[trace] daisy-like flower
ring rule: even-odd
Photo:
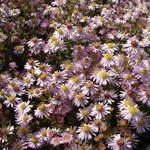
[[[105,53],[104,52],[103,57],[100,63],[102,65],[105,67],[109,67],[114,65],[115,63],[114,57],[113,54],[109,53]]]
[[[122,135],[119,134],[115,134],[117,135],[113,135],[113,136],[108,142],[108,147],[113,150],[128,150],[132,149],[131,142],[130,142],[125,138],[120,136]]]
[[[33,84],[34,80],[33,75],[29,73],[27,73],[27,75],[23,77],[24,84],[23,85],[23,86],[27,86],[28,88]]]
[[[105,103],[111,104],[115,101],[113,99],[117,98],[117,94],[115,94],[115,91],[111,90],[113,91],[103,90],[105,91],[101,91],[100,98],[99,96],[98,101],[102,101],[101,102],[103,101]]]
[[[73,135],[72,134],[64,133],[63,132],[61,139],[62,143],[70,143],[73,139]]]
[[[124,51],[130,54],[138,53],[138,52],[140,49],[140,43],[136,37],[131,37],[133,38],[129,38],[127,41],[127,43],[122,46],[125,48]]]
[[[39,138],[41,142],[49,140],[48,139],[48,133],[46,128],[42,128],[37,135]]]
[[[71,86],[68,84],[63,84],[62,86],[61,84],[60,90],[61,94],[66,97],[71,97],[72,93]]]
[[[53,79],[51,79],[58,83],[63,83],[67,78],[67,74],[63,71],[55,71],[52,76]]]
[[[14,51],[15,54],[22,54],[23,53],[25,49],[24,50],[24,46],[20,45],[16,45],[18,46],[15,46]]]
[[[28,140],[28,147],[36,149],[37,148],[41,147],[41,143],[39,137],[38,138],[37,134],[35,134],[31,135],[31,136]]]
[[[94,81],[98,84],[102,85],[106,85],[108,81],[109,83],[110,80],[112,75],[110,71],[106,71],[105,69],[101,69],[103,70],[98,71],[100,70],[96,70],[91,77],[91,79],[92,77]]]
[[[141,89],[139,93],[138,92],[139,98],[139,99],[142,103],[147,105],[150,106],[150,89],[148,88],[144,88],[146,89]]]
[[[77,105],[77,107],[86,105],[88,102],[88,97],[84,96],[86,95],[81,92],[77,93],[76,92],[73,100],[73,104],[74,103],[76,107]]]
[[[36,67],[39,65],[39,61],[38,60],[30,59],[29,59],[25,65],[24,68],[27,70],[35,69],[33,68]]]
[[[21,114],[16,116],[16,122],[20,125],[24,125],[22,126],[26,125],[31,122],[31,121],[33,117],[30,115],[25,114]]]
[[[125,109],[120,112],[120,113],[124,118],[125,119],[129,121],[133,120],[137,121],[141,119],[142,115],[142,112],[139,110],[138,105],[135,104],[134,106],[129,106],[125,108]]]
[[[86,84],[81,88],[83,94],[88,95],[90,94],[93,95],[98,91],[98,85],[94,84],[92,81],[88,80],[84,83]]]
[[[9,12],[10,16],[18,16],[20,13],[20,9],[11,9]]]
[[[6,100],[4,101],[4,105],[5,103],[8,108],[10,106],[13,107],[20,101],[21,101],[21,99],[17,97],[15,96],[17,95],[8,95],[10,96],[6,96]]]
[[[57,136],[53,138],[52,139],[50,143],[54,146],[57,146],[61,144],[62,144],[62,140],[61,137],[57,137]]]
[[[37,81],[37,85],[41,86],[42,87],[48,85],[50,81],[50,79],[47,73],[41,73]]]
[[[83,119],[86,123],[90,118],[90,109],[88,108],[82,108],[84,109],[79,109],[79,113],[77,113],[77,117],[80,121],[81,120]]]
[[[149,116],[145,114],[144,113],[140,120],[136,121],[133,121],[131,122],[133,127],[135,128],[137,132],[141,134],[142,133],[146,132],[146,130],[150,130],[150,116]]]
[[[37,108],[34,113],[36,117],[38,117],[42,119],[43,118],[45,113],[47,113],[47,109],[46,105],[42,103],[43,104],[40,104]]]
[[[67,0],[54,0],[56,1],[52,2],[52,5],[57,6],[61,6],[66,4]]]
[[[78,134],[78,138],[82,140],[88,140],[92,139],[92,135],[95,135],[96,132],[98,132],[98,127],[95,126],[91,124],[87,124],[85,123],[81,125],[82,126],[78,128],[77,132]]]
[[[17,135],[20,137],[27,137],[28,135],[29,134],[30,134],[29,126],[27,125],[20,125],[22,126],[17,126]]]
[[[99,103],[95,105],[94,106],[91,111],[91,114],[90,115],[95,117],[96,119],[100,119],[100,120],[104,118],[105,116],[106,118],[106,115],[110,114],[111,110],[111,107],[106,104],[100,103]]]
[[[29,112],[33,106],[31,104],[30,106],[30,101],[26,101],[28,102],[20,102],[16,107],[15,111],[20,114],[25,114]]]
[[[101,47],[103,51],[107,53],[113,54],[117,49],[116,45],[113,43],[110,42],[105,44]]]
[[[23,150],[27,149],[27,145],[25,144],[28,144],[24,141],[22,140],[18,140],[14,143],[13,144],[13,145],[11,149],[12,150]]]
[[[76,75],[72,76],[68,81],[68,84],[72,86],[75,90],[76,89],[80,88],[80,85],[81,87],[84,83],[85,82],[83,78],[83,75],[82,74],[78,76]]]

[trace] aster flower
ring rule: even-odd
[[[116,45],[113,43],[110,42],[105,44],[101,47],[104,52],[112,54],[117,50]]]
[[[47,113],[47,109],[46,105],[42,103],[43,104],[38,105],[37,109],[36,109],[34,114],[35,114],[36,117],[38,117],[42,119],[43,118],[45,113]]]
[[[150,116],[149,116],[145,114],[140,118],[141,119],[137,121],[133,121],[131,122],[133,127],[135,128],[137,132],[141,134],[142,133],[146,132],[146,130],[150,130]]]
[[[18,16],[20,13],[20,9],[11,9],[9,12],[10,16]]]
[[[30,115],[25,114],[21,114],[18,116],[17,114],[16,119],[17,124],[22,125],[26,125],[31,122],[31,120],[34,118]]]
[[[84,109],[79,109],[79,112],[77,113],[77,117],[80,121],[81,120],[83,119],[86,123],[89,119],[90,121],[90,109],[88,108],[82,108]]]
[[[144,104],[148,105],[149,107],[150,105],[150,90],[147,88],[148,89],[144,88],[146,89],[141,89],[138,94],[140,96],[138,96],[140,101]]]
[[[28,136],[30,133],[31,132],[28,125],[20,125],[22,126],[17,126],[17,135],[22,138],[23,136],[23,138]]]
[[[94,84],[92,81],[88,80],[84,83],[86,84],[81,88],[83,94],[88,95],[90,94],[93,95],[98,91],[98,85]]]
[[[73,137],[72,134],[64,133],[63,132],[61,139],[62,143],[69,143],[73,141]]]
[[[87,124],[85,123],[81,125],[76,132],[79,133],[78,136],[79,139],[83,140],[86,139],[84,140],[88,140],[92,139],[92,135],[95,135],[96,132],[98,132],[98,128],[95,126],[91,124]]]
[[[135,106],[130,106],[126,108],[120,112],[121,114],[124,118],[125,119],[129,121],[133,120],[137,121],[141,119],[142,115],[142,111],[141,113],[137,105],[133,105]]]
[[[13,144],[13,145],[11,149],[12,150],[23,150],[27,149],[27,145],[25,144],[28,144],[24,141],[22,140],[18,140],[14,143]]]
[[[38,79],[37,80],[37,85],[41,86],[42,87],[48,84],[49,84],[50,80],[50,79],[47,73],[41,73]]]
[[[123,150],[132,149],[131,142],[127,142],[129,141],[125,138],[120,136],[122,135],[119,134],[115,134],[117,135],[113,135],[112,140],[111,138],[108,142],[108,147],[113,150]]]
[[[99,103],[95,105],[94,106],[91,111],[91,114],[90,115],[95,117],[97,119],[102,119],[108,114],[111,112],[111,106],[110,108],[107,104]]]
[[[104,69],[100,70],[99,72],[99,70],[95,70],[95,71],[91,77],[91,79],[92,77],[94,81],[98,84],[102,85],[106,85],[108,81],[109,83],[110,79],[110,76],[111,78],[112,74],[109,70],[109,72]]]
[[[85,96],[86,95],[81,92],[77,93],[76,92],[73,100],[74,105],[78,107],[80,106],[84,106],[84,105],[88,104],[88,98],[89,97]]]
[[[17,95],[8,95],[10,96],[6,96],[6,100],[4,101],[4,105],[5,103],[8,108],[10,106],[13,107],[20,101],[21,101],[21,99],[17,97],[15,96]]]
[[[37,137],[39,137],[39,138],[41,142],[46,141],[48,141],[48,133],[46,128],[42,128],[41,130],[40,128],[39,134],[38,132]]]
[[[16,45],[18,46],[15,46],[14,51],[15,54],[22,54],[24,51],[24,46],[20,45]]]
[[[62,144],[62,140],[61,137],[57,137],[57,136],[53,138],[52,138],[51,143],[54,147],[55,146]]]
[[[20,114],[25,114],[29,112],[33,106],[31,104],[30,106],[30,101],[26,101],[28,102],[20,102],[16,107],[15,111]]]
[[[51,79],[58,83],[62,83],[67,79],[67,75],[66,72],[62,71],[55,71],[52,76],[53,79]]]
[[[41,143],[39,137],[38,138],[37,134],[35,134],[31,135],[31,136],[28,140],[28,147],[36,149],[34,148],[38,148],[41,147]]]

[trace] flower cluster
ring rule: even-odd
[[[150,7],[150,3],[145,0],[74,0],[53,0],[48,1],[42,0],[29,1],[23,0],[15,0],[14,2],[7,0],[2,0],[0,7],[0,59],[0,69],[3,71],[0,75],[0,125],[0,149],[21,150],[31,149],[58,148],[66,150],[93,150],[98,149],[103,150],[107,149],[114,150],[130,150],[135,148],[140,141],[138,137],[150,130],[150,115],[148,111],[150,106]]]

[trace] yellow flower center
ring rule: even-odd
[[[67,64],[66,67],[67,72],[68,71],[72,70],[73,66],[72,64]]]
[[[24,81],[28,84],[31,82],[30,78],[26,78],[28,77],[24,78]]]
[[[132,106],[133,105],[133,101],[131,100],[125,99],[127,100],[124,100],[125,107],[126,106]]]
[[[82,101],[84,97],[85,96],[81,93],[80,93],[77,95],[76,96],[79,101]]]
[[[78,76],[74,76],[72,79],[73,82],[75,83],[79,83],[80,82],[80,78]]]
[[[106,79],[108,77],[108,73],[105,71],[101,71],[99,74],[101,78]]]
[[[42,73],[44,74],[41,74],[39,78],[44,81],[47,77],[48,75],[46,73]]]
[[[150,96],[150,90],[146,90],[148,91],[145,91],[145,93],[149,98]]]
[[[62,87],[62,91],[66,93],[69,89],[70,88],[66,85],[63,85]]]
[[[148,35],[147,38],[150,42],[150,35]]]
[[[37,142],[38,144],[38,138],[34,136],[32,136],[31,141],[36,144]]]
[[[88,115],[88,112],[85,110],[82,111],[82,116],[85,117],[89,116]]]
[[[93,82],[90,81],[86,83],[86,87],[89,89],[91,89],[93,86]]]
[[[70,141],[70,136],[68,135],[64,135],[63,139],[66,141]]]
[[[82,127],[83,132],[84,132],[88,133],[90,131],[90,127],[86,124],[85,123]]]
[[[25,110],[27,107],[26,103],[22,103],[20,107],[21,107],[22,110]]]
[[[52,42],[54,43],[53,44],[56,46],[57,46],[61,43],[57,40],[56,40]]]
[[[138,121],[138,124],[141,126],[143,126],[145,122],[143,117],[142,119]]]
[[[46,107],[45,108],[45,104],[40,104],[38,107],[38,109],[43,112],[44,112]]]
[[[112,54],[106,53],[105,55],[104,53],[104,58],[107,60],[111,60],[112,58]]]
[[[129,112],[133,115],[134,115],[138,112],[138,108],[133,106],[131,107],[129,107]]]
[[[22,119],[23,122],[27,122],[28,118],[28,116],[23,116]]]
[[[132,79],[132,75],[128,74],[126,74],[125,77],[126,80],[131,80]]]
[[[113,44],[114,43],[107,43],[107,47],[111,49],[114,47]]]
[[[8,101],[11,103],[13,103],[15,100],[15,96],[12,95],[8,97]]]
[[[56,31],[61,35],[63,34],[63,32],[61,28],[60,28]]]
[[[143,68],[141,71],[142,75],[147,75],[148,72],[146,68]]]
[[[45,137],[47,133],[47,131],[45,130],[41,130],[41,132],[40,132],[43,137]]]
[[[150,24],[148,24],[147,31],[150,32]]]

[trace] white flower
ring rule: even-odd
[[[117,49],[115,44],[110,42],[111,43],[107,43],[102,46],[102,51],[103,49],[106,53],[110,53],[113,54]]]
[[[128,150],[132,149],[131,142],[129,142],[126,138],[122,138],[120,134],[116,134],[118,135],[113,135],[113,139],[112,137],[108,142],[108,147],[113,150]]]
[[[85,124],[85,123],[80,127],[78,128],[77,133],[79,133],[78,136],[79,139],[83,140],[86,139],[84,140],[88,140],[92,139],[92,135],[95,135],[96,132],[98,132],[98,127],[95,126],[91,124]]]
[[[112,111],[109,110],[111,110],[111,106],[110,108],[107,104],[99,103],[97,104],[93,107],[90,115],[93,116],[97,119],[102,119],[108,114]]]
[[[21,114],[21,115],[16,116],[16,120],[17,118],[16,122],[20,125],[26,125],[31,122],[31,121],[33,117],[30,115],[25,114]]]
[[[29,112],[33,106],[28,104],[31,102],[28,101],[26,102],[20,102],[16,107],[15,111],[20,114],[24,114]]]
[[[44,116],[44,115],[47,111],[46,105],[44,104],[40,104],[37,109],[36,109],[34,113],[36,117],[38,117],[42,119]]]

